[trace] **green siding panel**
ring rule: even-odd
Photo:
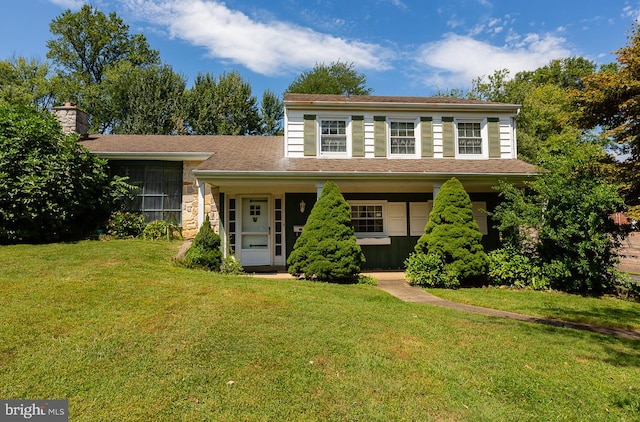
[[[352,116],[352,157],[365,157],[365,145],[364,116]]]
[[[315,156],[317,153],[317,142],[316,115],[304,115],[304,156]]]
[[[455,132],[454,117],[443,117],[442,119],[443,135],[443,157],[448,158],[455,158]]]
[[[488,138],[489,158],[501,158],[500,143],[500,133],[499,118],[488,118]]]
[[[424,157],[433,157],[434,148],[433,145],[433,119],[430,117],[421,117],[421,147],[422,151],[421,156]]]
[[[374,116],[374,157],[387,157],[386,123],[386,116]]]

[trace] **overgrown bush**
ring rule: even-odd
[[[439,288],[454,288],[458,287],[460,283],[453,267],[446,267],[442,257],[434,253],[412,253],[405,261],[406,270],[405,275],[410,284],[426,287]]]
[[[104,227],[111,211],[110,183],[105,167],[106,163],[77,143],[77,135],[64,135],[54,115],[46,111],[38,111],[34,107],[0,104],[0,244],[53,242],[78,239],[95,232],[98,227]]]
[[[351,208],[342,195],[337,185],[333,182],[327,182],[324,187],[318,200],[311,211],[302,232],[296,241],[293,249],[287,261],[289,273],[297,277],[303,276],[308,279],[333,282],[356,282],[365,258],[361,249],[357,244],[354,229],[351,223]]]
[[[537,290],[541,290],[549,288],[549,278],[538,264],[530,258],[510,248],[504,248],[489,252],[489,283],[496,285],[511,286],[519,288],[531,288]]]
[[[210,224],[209,217],[207,216],[202,226],[199,230],[193,241],[191,246],[185,254],[184,265],[189,268],[205,269],[211,271],[220,271],[222,262],[221,240],[220,236],[213,231]]]
[[[123,239],[126,238],[136,238],[142,234],[146,226],[144,215],[136,212],[117,211],[112,213],[106,228],[106,234],[115,238]]]
[[[461,283],[467,283],[478,284],[485,279],[488,268],[488,258],[481,243],[482,235],[473,217],[471,201],[463,186],[456,178],[452,178],[443,184],[435,199],[424,233],[419,239],[415,247],[415,253],[420,254],[433,254],[441,258],[444,264],[444,270],[449,274],[454,274]]]
[[[180,227],[174,222],[163,220],[156,220],[147,224],[143,231],[143,238],[147,240],[168,240],[181,239],[182,237]]]

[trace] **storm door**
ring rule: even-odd
[[[271,265],[270,230],[269,201],[269,197],[244,197],[241,201],[241,214],[242,220],[240,224],[241,229],[240,236],[241,262],[243,266]]]

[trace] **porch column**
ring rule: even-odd
[[[441,184],[439,183],[434,183],[433,186],[433,199],[435,200],[436,197],[440,190],[441,186]]]
[[[205,183],[201,181],[196,179],[197,184],[198,188],[198,201],[197,220],[197,224],[198,230],[203,225],[205,218]]]
[[[318,199],[321,195],[322,191],[324,187],[324,183],[318,183],[319,184],[316,184],[317,193],[317,197]]]

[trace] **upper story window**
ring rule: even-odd
[[[320,147],[321,153],[347,153],[347,140],[346,129],[347,125],[345,120],[321,120],[321,132]]]
[[[481,126],[480,122],[458,122],[458,153],[462,155],[479,155],[483,154],[482,147],[482,139]]]
[[[390,153],[400,155],[414,155],[416,150],[415,131],[415,126],[413,122],[392,122],[390,124]]]

